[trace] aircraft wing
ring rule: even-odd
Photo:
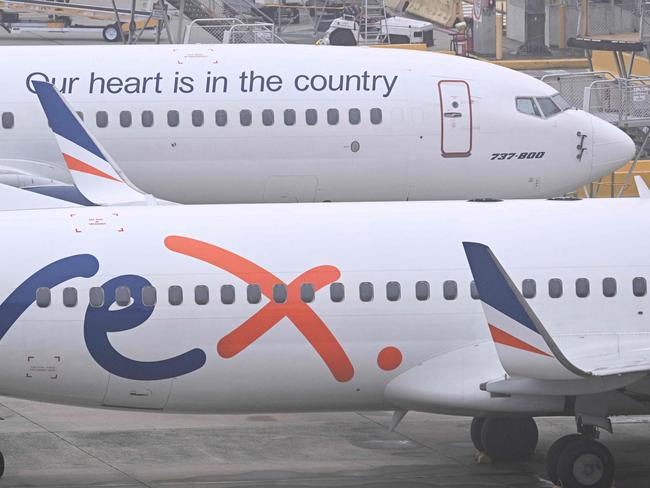
[[[52,84],[40,81],[32,81],[33,86],[53,132],[76,187],[88,200],[97,205],[136,205],[162,203],[170,203],[158,200],[144,192],[131,183],[108,153],[86,128],[84,124]]]
[[[21,189],[8,185],[0,183],[0,211],[45,209],[52,208],[79,207],[80,205],[67,201],[41,194],[32,191]]]
[[[597,389],[609,389],[612,385],[634,381],[650,371],[650,344],[640,344],[633,350],[602,354],[596,344],[591,344],[588,352],[579,355],[579,361],[570,361],[556,343],[512,281],[489,247],[479,243],[464,242],[463,246],[475,281],[488,325],[501,364],[511,378],[500,382],[499,391],[511,389],[517,384],[535,387],[536,393],[544,392],[544,385],[549,390],[565,390],[561,382],[578,387],[590,384]],[[485,385],[488,391],[493,391],[489,383]],[[593,341],[606,340],[593,337]]]

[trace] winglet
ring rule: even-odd
[[[123,173],[107,152],[86,128],[84,124],[52,84],[40,81],[32,81],[33,86],[53,132],[75,184],[79,190],[88,200],[98,205],[141,204],[150,204],[154,199],[134,186]]]
[[[635,184],[640,198],[645,199],[646,199],[650,198],[650,190],[644,180],[640,175],[636,175],[634,178]]]
[[[463,242],[464,248],[498,355],[504,370],[513,377],[560,380],[566,380],[586,377],[590,374],[574,366],[562,353],[490,249],[481,243]]]

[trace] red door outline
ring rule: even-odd
[[[469,84],[463,80],[440,80],[438,83],[438,87],[440,107],[441,135],[441,152],[443,157],[463,157],[468,156],[471,154],[473,143],[473,119],[471,97],[471,92]],[[443,95],[441,85],[444,83],[459,83],[465,85],[467,92],[467,97],[469,113],[469,147],[467,151],[463,152],[445,152],[444,147],[444,128],[445,124],[444,117],[445,119],[444,112],[445,112]]]

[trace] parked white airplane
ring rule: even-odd
[[[650,209],[649,199],[564,201],[342,203],[299,205],[158,206],[120,177],[120,171],[49,84],[35,85],[66,159],[78,161],[72,175],[91,202],[105,198],[110,183],[129,205],[10,211],[0,212],[0,254],[6,257],[0,292],[0,394],[74,405],[210,413],[396,409],[395,424],[409,410],[475,416],[471,434],[476,446],[498,461],[530,457],[538,438],[533,416],[576,416],[579,434],[558,439],[547,455],[549,477],[569,488],[610,487],[614,474],[614,458],[596,438],[599,428],[611,431],[610,415],[650,414],[650,330],[647,317],[649,262],[644,243],[650,242],[650,230],[638,222]],[[52,198],[29,193],[21,208],[52,206]],[[10,206],[18,190],[0,184],[0,200]],[[503,260],[503,266],[484,244],[488,244]]]
[[[12,73],[3,78],[0,108],[0,181],[21,187],[71,181],[50,134],[30,83],[40,80],[55,82],[100,140],[119,161],[130,180],[146,192],[168,200],[184,203],[225,203],[319,201],[352,201],[543,197],[560,195],[606,174],[629,161],[634,155],[634,144],[623,132],[598,118],[570,107],[553,88],[527,75],[479,61],[438,54],[398,50],[275,45],[169,46],[102,46],[2,47],[2,60]],[[51,187],[41,191],[60,191]]]

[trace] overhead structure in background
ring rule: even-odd
[[[570,38],[568,42],[569,47],[584,48],[593,71],[593,54],[598,51],[612,53],[615,66],[619,76],[623,78],[630,78],[635,72],[635,61],[637,56],[645,52],[647,58],[650,53],[650,0],[623,0],[619,2],[600,2],[593,0],[580,0],[578,4],[578,12],[575,29],[576,37]],[[649,76],[650,73],[642,73]]]

